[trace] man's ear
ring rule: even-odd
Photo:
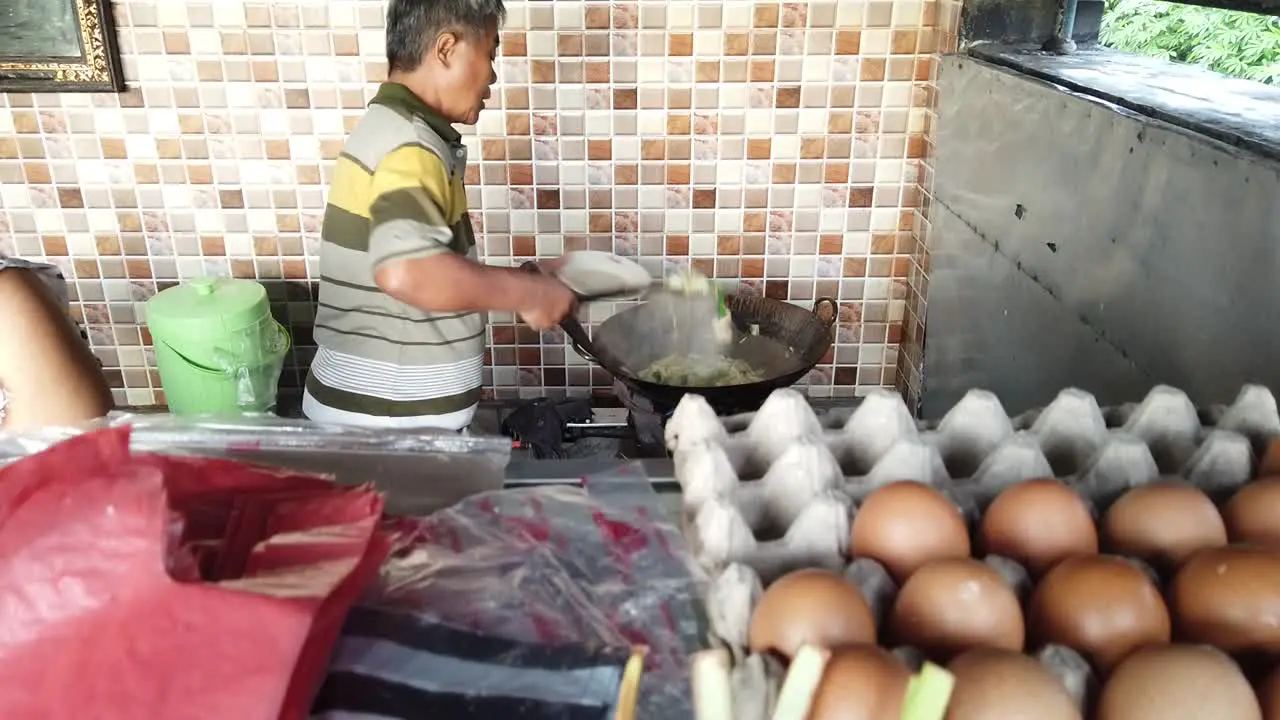
[[[448,31],[442,33],[437,37],[433,46],[433,51],[439,63],[443,66],[448,67],[457,48],[459,43],[459,39],[456,33]]]

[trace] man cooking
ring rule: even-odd
[[[554,326],[573,309],[575,295],[553,277],[479,264],[462,182],[467,154],[453,123],[474,125],[497,78],[493,68],[505,11],[502,0],[390,0],[385,40],[390,73],[344,146],[334,173],[322,228],[321,277],[314,336],[319,348],[306,381],[302,412],[314,421],[375,427],[464,429],[471,421],[481,392],[486,312],[513,312],[537,330]]]

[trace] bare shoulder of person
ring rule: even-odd
[[[9,431],[30,429],[48,425],[76,425],[105,415],[111,409],[111,394],[96,361],[56,294],[33,268],[0,268],[0,392],[3,396],[0,426]]]

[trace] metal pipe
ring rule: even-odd
[[[1064,55],[1074,53],[1077,47],[1073,39],[1075,22],[1078,6],[1078,0],[1064,0],[1060,8],[1060,19],[1057,25],[1057,33],[1042,46],[1044,50]]]

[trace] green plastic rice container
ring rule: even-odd
[[[197,278],[160,292],[147,303],[147,323],[154,342],[156,362],[170,411],[178,415],[227,415],[270,412],[275,406],[280,372],[291,342],[287,331],[272,317],[265,288],[255,281],[224,278]]]

